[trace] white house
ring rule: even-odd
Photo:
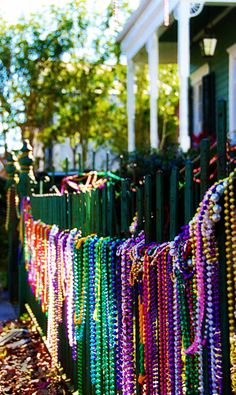
[[[130,17],[118,37],[121,47],[127,58],[127,82],[128,142],[129,151],[133,151],[135,147],[135,104],[134,81],[134,65],[136,60],[146,52],[148,57],[150,88],[150,137],[151,147],[158,148],[158,124],[157,120],[158,102],[158,63],[178,63],[178,70],[180,82],[179,119],[179,143],[184,152],[191,147],[191,135],[196,138],[215,132],[220,111],[225,111],[226,127],[232,142],[234,138],[234,132],[236,128],[236,88],[236,34],[235,30],[236,10],[236,1],[201,0],[197,3],[187,0],[143,0],[138,8]],[[206,57],[201,55],[199,41],[205,44],[205,50],[212,52]],[[217,37],[213,36],[213,32],[217,32]],[[225,103],[222,108],[221,99]],[[193,112],[189,111],[192,106]]]

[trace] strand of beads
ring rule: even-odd
[[[234,337],[232,341],[231,352],[230,356],[232,368],[231,366],[231,373],[232,389],[233,393],[236,393],[236,335],[234,335]]]
[[[103,239],[101,237],[95,246],[95,304],[94,319],[96,323],[96,362],[95,385],[95,391],[96,395],[102,395],[102,355],[101,351],[102,335],[101,317],[102,313],[101,308],[101,253],[102,243]]]
[[[109,336],[109,363],[110,385],[110,395],[116,394],[116,360],[115,356],[117,343],[118,334],[117,321],[118,311],[117,307],[116,286],[117,288],[116,279],[116,260],[115,262],[117,246],[119,245],[119,240],[113,240],[108,243],[108,263],[107,267],[108,273],[108,294],[109,312],[108,316]]]
[[[134,353],[133,342],[133,321],[132,290],[129,284],[128,270],[129,262],[129,250],[132,246],[133,240],[129,239],[118,249],[117,253],[121,255],[121,298],[122,320],[120,332],[122,351],[121,357],[122,375],[121,387],[124,392],[128,395],[134,393],[135,383],[135,376],[134,361],[133,357]]]
[[[205,336],[208,355],[209,387],[212,394],[222,394],[222,379],[221,342],[220,333],[219,310],[220,301],[219,296],[219,257],[214,228],[214,224],[220,220],[220,214],[221,208],[217,203],[223,190],[221,190],[221,183],[216,186],[213,186],[212,192],[209,196],[208,206],[204,213],[202,225],[203,245],[203,251],[205,263],[205,287],[206,301],[205,324]]]
[[[80,304],[81,286],[81,282],[82,260],[82,248],[78,248],[82,245],[79,242],[79,236],[76,236],[74,246],[74,281],[73,285],[74,297],[74,317],[75,335],[77,343],[77,366],[78,388],[78,392],[82,394],[82,340],[78,340],[79,334],[79,329],[77,325],[77,319],[80,315]]]
[[[160,317],[160,342],[162,345],[162,357],[161,361],[162,371],[162,375],[160,372],[160,376],[162,376],[162,387],[163,395],[168,393],[168,386],[169,370],[168,361],[169,359],[167,343],[168,339],[167,322],[166,323],[167,314],[166,307],[167,309],[166,286],[166,252],[165,250],[161,253],[160,258],[161,258],[158,262],[159,279],[160,295],[160,299],[158,309],[160,311],[162,305],[162,309]]]
[[[168,332],[168,345],[169,367],[169,379],[170,383],[169,386],[170,386],[169,390],[171,394],[173,394],[175,390],[175,371],[174,348],[174,330],[173,303],[170,303],[170,301],[173,301],[173,287],[172,270],[173,272],[172,263],[172,258],[170,254],[167,255],[166,268],[166,272],[167,280],[166,278],[167,294],[167,318],[168,326],[167,324]]]
[[[107,258],[107,244],[110,240],[107,238],[103,240],[101,251],[101,285],[100,283],[101,291],[101,308],[102,312],[101,317],[102,323],[101,321],[102,327],[102,359],[103,363],[102,365],[103,371],[104,393],[107,394],[109,393],[110,384],[110,380],[109,353],[108,349],[109,335],[109,327],[108,320],[109,312],[108,289],[108,282],[107,263],[108,265]]]
[[[147,273],[147,275],[149,271],[150,281],[147,281],[147,289],[150,293],[150,297],[147,295],[146,299],[149,304],[148,308],[149,312],[149,320],[150,330],[147,325],[147,331],[146,333],[150,332],[152,339],[149,358],[145,366],[149,364],[149,370],[151,374],[152,385],[150,386],[152,393],[157,393],[159,385],[160,380],[158,368],[158,346],[157,317],[158,308],[157,289],[157,274],[156,261],[152,262],[151,257],[148,260],[149,253],[152,253],[153,247],[152,245],[147,249],[145,250],[144,261],[144,270],[143,274],[145,279],[145,267],[147,263],[149,266]],[[146,308],[144,302],[144,318]],[[143,292],[145,295],[145,286]],[[143,286],[145,284],[144,280]]]
[[[136,345],[137,354],[136,355],[136,360],[139,359],[137,362],[137,368],[139,365],[139,371],[138,382],[142,387],[142,394],[147,394],[147,384],[145,368],[145,360],[144,356],[145,352],[144,350],[145,344],[145,335],[144,312],[144,303],[143,280],[143,268],[144,258],[143,254],[146,247],[144,244],[144,238],[142,237],[139,243],[132,247],[130,252],[130,256],[132,260],[132,266],[130,272],[130,283],[134,288],[135,300],[137,305],[138,313],[138,318],[135,323],[136,331],[138,331],[138,336],[136,333],[136,339],[138,340],[139,344]]]
[[[95,387],[96,379],[96,321],[94,320],[95,302],[95,267],[94,263],[95,257],[95,245],[98,240],[96,236],[90,241],[89,252],[89,316],[90,338],[90,368],[91,384]]]
[[[122,324],[120,331],[122,350],[122,389],[126,395],[135,393],[135,359],[134,354],[135,350],[134,343],[134,310],[133,306],[134,300],[134,295],[133,288],[130,283],[130,277],[132,262],[130,255],[131,250],[134,245],[139,243],[144,242],[144,234],[142,233],[136,238],[131,238],[125,241],[117,250],[117,254],[121,256],[121,298],[122,320]]]
[[[112,395],[116,395],[116,388],[115,381],[116,375],[115,352],[117,340],[116,317],[117,317],[115,304],[116,302],[115,295],[116,297],[115,287],[111,288],[111,282],[114,286],[116,282],[115,276],[116,272],[115,259],[116,246],[119,241],[112,241],[108,238],[87,237],[80,239],[77,243],[77,253],[75,262],[74,279],[76,284],[75,291],[75,310],[76,316],[80,318],[80,324],[85,324],[83,317],[85,313],[87,319],[86,324],[89,328],[89,338],[90,342],[89,351],[89,363],[91,383],[93,386],[95,394],[102,393]],[[84,371],[83,362],[85,357],[82,346],[83,335],[85,327],[78,327],[79,323],[77,319],[76,323],[77,333],[80,337],[76,339],[78,344],[77,357],[78,369],[79,373],[78,382],[79,391],[83,391],[83,375]],[[89,267],[89,282],[84,281],[84,270]],[[85,294],[87,302],[85,302]]]
[[[199,385],[198,389],[200,394],[204,394],[203,369],[203,350],[202,327],[204,318],[205,308],[205,297],[204,274],[204,267],[203,246],[201,231],[201,223],[202,225],[204,211],[208,200],[208,196],[205,196],[194,218],[190,224],[190,237],[193,242],[194,246],[193,254],[194,252],[193,260],[196,270],[196,286],[197,294],[196,313],[195,336],[194,340],[192,343],[185,351],[186,354],[193,354],[197,353],[199,357],[198,361],[199,381]]]
[[[192,260],[189,258],[189,254],[191,247],[189,243],[189,227],[184,227],[183,231],[175,240],[171,245],[171,254],[174,250],[174,273],[175,277],[179,303],[177,307],[179,309],[181,332],[182,330],[183,345],[185,349],[188,348],[193,340],[194,332],[194,307],[195,291],[193,287],[193,281],[192,281],[195,271],[192,264]],[[197,354],[187,354],[183,362],[184,362],[183,367],[185,375],[185,386],[190,390],[192,394],[198,394],[198,389],[199,385],[198,378],[195,374],[195,369],[198,363]]]
[[[65,287],[65,303],[66,315],[67,333],[69,344],[72,348],[72,354],[74,360],[76,357],[76,341],[74,319],[75,312],[74,297],[74,290],[73,286],[74,282],[74,272],[73,268],[74,258],[74,241],[75,237],[81,237],[81,232],[77,233],[77,229],[72,229],[69,233],[67,238],[64,238],[63,242],[64,246],[63,250],[64,254],[64,269],[65,267],[64,275],[62,279]]]
[[[174,374],[175,372],[175,377],[174,384],[175,390],[174,394],[181,395],[183,394],[182,372],[183,366],[182,357],[181,359],[182,342],[181,325],[179,305],[179,291],[177,279],[176,274],[173,277],[173,317],[174,339],[174,353],[175,369]],[[178,261],[176,255],[173,258],[173,266],[175,269],[175,264],[178,268]]]
[[[191,224],[190,229],[190,240],[195,241],[196,249],[193,249],[193,261],[196,265],[196,273],[197,281],[196,285],[197,295],[196,322],[195,338],[191,346],[184,352],[192,354],[197,351],[199,355],[199,371],[201,372],[199,376],[199,389],[200,393],[204,393],[204,384],[206,387],[206,380],[203,384],[203,350],[207,351],[208,365],[208,385],[210,393],[215,394],[222,394],[222,377],[221,348],[219,318],[219,272],[218,253],[215,236],[215,223],[219,221],[220,217],[220,207],[217,203],[224,189],[223,182],[221,182],[212,186],[206,193],[198,211]]]
[[[158,303],[158,327],[159,349],[159,365],[160,387],[160,392],[168,395],[175,386],[175,368],[178,372],[179,358],[179,354],[176,361],[173,368],[173,362],[175,359],[173,351],[174,338],[171,330],[174,326],[174,320],[172,320],[172,315],[174,317],[172,310],[172,300],[168,299],[173,296],[172,267],[172,259],[169,253],[170,248],[168,244],[157,246],[154,256],[157,266],[157,281]]]
[[[44,224],[43,227],[43,236],[42,234],[43,239],[43,243],[42,254],[43,254],[41,264],[42,262],[42,286],[41,305],[42,311],[43,313],[47,313],[48,307],[48,267],[47,263],[48,245],[48,239],[49,231],[50,231],[48,226]]]
[[[52,359],[52,367],[56,367],[58,363],[58,336],[57,301],[57,295],[58,291],[57,286],[57,256],[56,241],[56,237],[58,237],[58,227],[55,225],[53,225],[50,232],[49,237],[49,251],[48,262],[49,266],[48,268],[49,290],[49,296],[48,317],[47,334],[47,338]]]
[[[76,265],[77,273],[75,270],[75,286],[74,290],[75,294],[75,334],[77,342],[77,355],[78,377],[78,389],[82,394],[83,386],[83,345],[85,326],[88,304],[89,272],[88,274],[89,264],[88,266],[89,258],[89,236],[78,239],[76,244],[77,254],[77,260]]]
[[[121,394],[122,388],[122,342],[121,335],[120,331],[122,326],[122,303],[121,270],[121,247],[123,243],[121,241],[120,243],[117,247],[115,261],[116,259],[115,267],[116,265],[116,295],[117,317],[117,332],[116,334],[117,342],[115,358],[116,374],[116,385],[117,389]]]
[[[57,296],[58,300],[57,303],[57,307],[58,321],[62,323],[63,317],[63,309],[65,298],[64,282],[62,279],[65,275],[65,261],[64,257],[65,251],[65,247],[66,241],[69,235],[69,231],[65,231],[61,232],[58,232],[58,237],[56,238],[57,260]]]
[[[236,173],[235,169],[229,176],[228,180],[225,183],[224,197],[225,201],[225,208],[224,212],[225,216],[225,231],[226,239],[225,243],[226,257],[226,265],[227,287],[228,314],[229,320],[230,351],[231,359],[231,378],[234,388],[235,386],[235,351],[236,347],[235,334],[236,305],[236,288],[235,284],[236,270],[236,262],[235,264],[236,256],[236,218],[235,195],[235,189],[234,182]]]

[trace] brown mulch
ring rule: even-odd
[[[59,372],[51,369],[51,358],[47,349],[33,323],[26,314],[21,319],[13,321],[4,322],[0,322],[0,395],[8,394],[21,395],[38,395],[61,394],[66,395],[72,393],[68,388],[67,383],[59,373]],[[15,335],[11,335],[17,329],[24,329],[24,331],[18,331]],[[7,336],[11,338],[9,340]]]

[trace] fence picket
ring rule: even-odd
[[[81,173],[82,173],[83,169],[82,171],[82,162],[81,153],[79,153],[78,156],[78,172]]]
[[[179,219],[178,210],[178,189],[179,173],[178,169],[175,165],[171,170],[170,183],[170,207],[169,211],[170,215],[170,230],[169,232],[170,236],[170,240],[173,240],[177,233],[178,227],[178,217]]]
[[[96,224],[95,225],[96,233],[99,235],[97,236],[101,236],[102,232],[101,219],[101,203],[100,205],[101,197],[101,191],[100,189],[96,189],[96,194],[95,198],[96,202],[95,211]]]
[[[90,220],[91,226],[91,233],[94,233],[95,231],[95,192],[93,189],[91,192],[91,216]]]
[[[110,155],[108,151],[106,154],[106,172],[110,171],[109,170],[110,162]]]
[[[92,153],[92,170],[95,170],[96,168],[96,153],[94,150]]]
[[[129,232],[128,212],[128,180],[126,179],[121,182],[121,232],[122,236],[128,236]]]
[[[225,100],[219,100],[217,106],[217,117],[218,121],[217,136],[217,173],[218,179],[222,179],[222,178],[226,177],[227,173],[226,149],[226,143],[227,139],[226,132],[226,104]]]
[[[186,225],[192,218],[194,212],[193,203],[193,167],[192,163],[189,159],[185,164],[185,185],[184,204],[184,219]]]
[[[84,194],[85,196],[86,205],[85,216],[85,221],[86,235],[92,234],[91,233],[91,192],[88,192]]]
[[[156,238],[157,242],[162,242],[164,237],[164,231],[163,233],[164,223],[164,194],[163,177],[163,173],[162,171],[158,171],[156,175]]]
[[[200,148],[200,166],[201,170],[200,177],[200,199],[203,199],[203,197],[205,193],[209,187],[210,182],[209,178],[210,172],[209,163],[210,165],[210,143],[209,139],[204,139],[201,141]]]
[[[81,219],[82,223],[81,224],[82,226],[81,227],[82,233],[85,237],[86,233],[86,229],[85,225],[86,221],[86,204],[85,193],[82,192],[81,195]]]
[[[114,231],[114,209],[115,211],[114,202],[114,189],[112,184],[108,186],[107,195],[107,229],[108,233],[110,236],[114,236],[115,232]]]
[[[137,207],[138,225],[138,229],[136,230],[141,231],[143,228],[143,220],[144,216],[143,203],[143,189],[140,185],[137,190],[137,201],[136,205]]]
[[[105,184],[105,186],[102,190],[102,219],[101,217],[102,225],[102,235],[105,236],[107,235],[107,187]]]
[[[152,188],[151,177],[152,176],[149,175],[145,176],[144,191],[144,214],[145,220],[144,227],[145,235],[147,242],[151,242],[152,232]]]
[[[72,194],[68,194],[67,197],[67,218],[68,216],[67,225],[68,229],[72,229],[73,226],[72,221],[72,199],[73,195]]]

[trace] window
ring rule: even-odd
[[[236,141],[236,44],[234,44],[234,45],[227,49],[227,51],[229,55],[229,128],[230,138],[231,142],[235,143]]]
[[[193,131],[194,135],[199,136],[202,131],[202,80],[195,84],[195,85],[193,88],[193,109],[194,107],[193,116]]]
[[[193,135],[197,137],[203,132],[203,85],[202,78],[209,73],[209,68],[208,64],[204,64],[204,65],[191,74],[190,78],[191,78],[192,93],[193,103],[192,102],[193,108],[193,118],[192,122],[193,126]]]

